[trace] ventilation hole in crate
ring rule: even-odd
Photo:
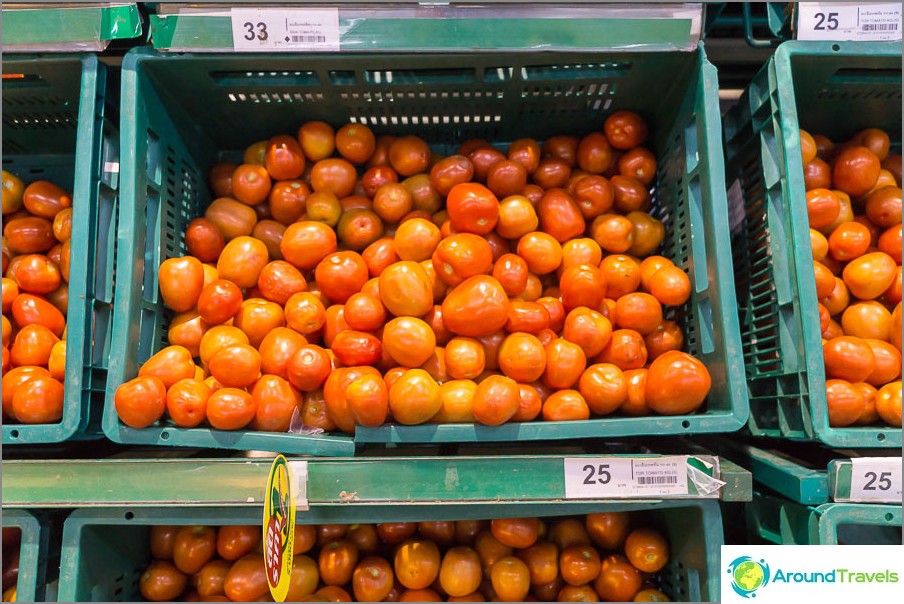
[[[17,430],[11,430],[10,433],[9,433],[12,438],[18,438],[19,436],[19,431]]]
[[[566,79],[572,80],[583,79],[590,79],[617,78],[624,77],[631,70],[631,63],[627,61],[615,62],[542,66],[529,66],[522,68],[521,73],[524,80],[543,80]]]
[[[507,82],[511,80],[513,76],[514,70],[512,67],[492,67],[484,69],[483,78],[484,82],[498,83]]]
[[[416,84],[420,85],[425,84],[437,85],[471,83],[476,81],[474,69],[470,68],[451,68],[447,69],[423,69],[401,70],[364,70],[364,83],[369,84],[384,84],[401,85]]]

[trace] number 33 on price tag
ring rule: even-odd
[[[275,52],[334,52],[340,50],[340,41],[338,8],[322,8],[316,9],[232,8],[231,13],[233,46],[236,51]]]
[[[898,503],[902,501],[902,460],[898,458],[881,458],[852,458],[851,487],[850,500],[865,502],[883,502]]]

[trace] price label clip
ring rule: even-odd
[[[839,490],[840,483],[836,482],[836,500],[856,502],[897,503],[902,502],[902,459],[890,457],[867,457],[863,458],[851,458],[850,494],[846,498]]]
[[[695,495],[702,497],[718,497],[718,490],[726,484],[713,475],[717,473],[715,467],[701,458],[686,456],[662,456],[643,458],[611,457],[591,458],[564,458],[565,497],[569,499],[598,499],[644,497],[686,497],[691,494],[690,484],[694,485]]]
[[[801,2],[797,6],[796,36],[798,40],[847,41],[896,41],[902,39],[901,24],[901,4],[885,3],[819,2]]]

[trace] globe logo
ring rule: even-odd
[[[756,591],[768,584],[770,577],[770,570],[764,559],[757,561],[748,556],[741,556],[730,563],[727,571],[730,576],[733,590],[739,595],[745,598],[751,598],[756,597]]]

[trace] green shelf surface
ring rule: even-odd
[[[3,461],[2,467],[4,479],[3,508],[51,508],[132,505],[143,506],[262,506],[271,459],[152,459]],[[385,503],[414,504],[512,502],[549,502],[565,500],[564,455],[539,456],[380,458],[345,460],[290,458],[290,462],[307,461],[307,499],[311,507]],[[713,467],[708,473],[726,484],[711,496],[727,501],[749,501],[752,491],[751,473],[725,460],[710,456],[696,455]],[[705,497],[689,479],[689,495],[647,497],[646,499],[697,499]],[[616,456],[574,455],[569,457],[599,458]],[[638,458],[657,457],[649,455],[631,455]]]
[[[607,5],[600,3],[576,3],[566,6],[500,4],[408,3],[365,3],[358,5],[340,4],[337,8],[341,51],[484,51],[513,50],[694,50],[701,36],[702,20],[702,4],[670,4]],[[228,6],[161,5],[159,13],[150,16],[150,36],[153,46],[159,50],[186,52],[234,51],[231,14]],[[267,5],[254,5],[254,8],[275,8]],[[303,9],[301,4],[284,9]]]
[[[136,3],[69,3],[61,4],[39,3],[5,3],[2,10],[3,22],[3,52],[41,52],[87,50],[103,50],[111,40],[138,38],[142,33],[141,17]]]

